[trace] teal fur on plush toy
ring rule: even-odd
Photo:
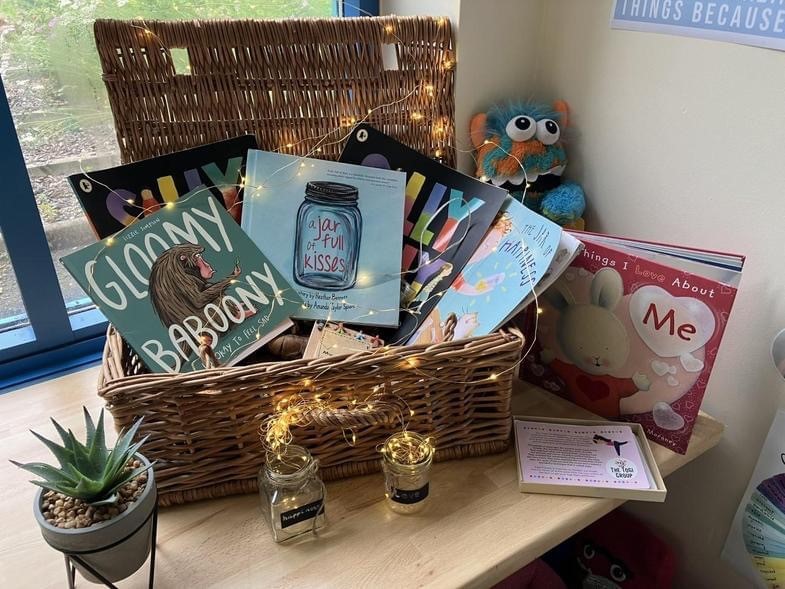
[[[512,101],[490,107],[489,112],[476,114],[471,120],[471,138],[477,154],[477,176],[505,189],[532,209],[563,226],[580,229],[584,228],[583,215],[585,208],[585,198],[582,188],[574,182],[562,182],[562,176],[568,160],[561,136],[563,129],[568,125],[568,106],[563,100],[550,105],[528,102]]]

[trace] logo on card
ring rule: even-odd
[[[617,457],[610,460],[606,465],[607,472],[614,480],[631,480],[635,478],[637,473],[636,467],[634,463],[621,457]]]

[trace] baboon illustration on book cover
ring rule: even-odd
[[[291,325],[289,315],[302,303],[294,290],[208,191],[198,188],[172,207],[166,207],[115,235],[63,258],[62,262],[109,320],[140,356],[150,370],[156,372],[184,372],[233,364]]]

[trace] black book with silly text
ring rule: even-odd
[[[437,304],[440,296],[459,274],[480,243],[493,222],[507,195],[506,191],[451,169],[404,145],[367,124],[361,124],[354,129],[339,161],[373,167],[404,171],[407,177],[403,230],[401,318],[400,327],[388,341],[393,344],[407,341]]]
[[[165,205],[201,186],[219,200],[239,224],[247,153],[258,146],[254,135],[246,135],[177,152],[106,169],[70,175],[68,180],[97,237],[102,240],[123,230],[135,221],[155,212]]]

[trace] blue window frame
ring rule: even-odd
[[[340,2],[340,15],[346,17],[371,16],[375,16],[379,14],[379,0],[347,0]]]
[[[92,310],[84,314],[69,315],[65,306],[41,219],[35,201],[32,187],[16,132],[2,79],[0,81],[0,176],[3,180],[0,228],[27,314],[29,325],[0,332],[0,390],[96,360],[103,345],[106,322],[99,312]]]
[[[0,392],[21,384],[93,362],[99,359],[105,342],[106,320],[97,309],[71,313],[64,302],[51,254],[16,131],[2,78],[0,78],[0,178],[2,178],[0,228],[30,324],[4,330],[0,323]],[[334,13],[340,16],[351,17],[379,15],[379,0],[336,0]]]

